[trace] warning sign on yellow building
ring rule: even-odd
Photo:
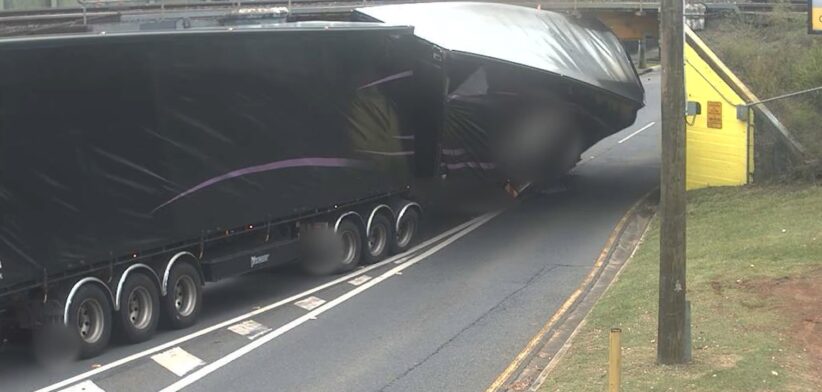
[[[707,127],[709,128],[722,129],[722,102],[716,101],[707,101]]]
[[[809,0],[809,30],[811,33],[822,34],[822,0]]]

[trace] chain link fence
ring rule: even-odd
[[[751,106],[752,121],[748,124],[756,129],[753,135],[754,169],[753,174],[755,182],[767,182],[797,180],[806,180],[817,182],[822,179],[822,90],[810,93],[781,99],[762,105]]]

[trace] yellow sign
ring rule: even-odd
[[[809,30],[811,33],[822,34],[822,0],[809,0]]]
[[[709,128],[722,129],[722,103],[717,101],[707,101],[707,127]]]

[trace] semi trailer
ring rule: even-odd
[[[370,23],[304,22],[265,27],[176,30],[142,33],[65,35],[3,39],[0,43],[0,317],[4,328],[32,328],[48,340],[49,331],[68,331],[82,358],[103,352],[113,333],[132,343],[150,339],[160,321],[175,329],[193,325],[202,306],[202,284],[254,270],[297,260],[313,273],[339,273],[407,249],[412,244],[423,210],[407,196],[418,170],[415,160],[426,159],[426,153],[401,155],[385,154],[398,146],[414,152],[416,141],[430,136],[414,131],[419,112],[429,110],[408,85],[408,77],[426,67],[409,52],[412,28]]]
[[[92,29],[87,33],[0,39],[0,330],[34,329],[37,342],[73,342],[80,357],[91,357],[103,351],[114,333],[131,343],[150,339],[161,322],[174,329],[193,325],[201,308],[204,283],[293,261],[316,274],[340,273],[411,248],[424,210],[412,195],[421,178],[442,179],[449,173],[467,173],[518,190],[532,181],[550,181],[569,170],[587,146],[632,124],[645,95],[628,56],[612,32],[597,21],[511,5],[451,2],[366,7],[332,21],[280,19],[255,25],[202,26],[182,17],[172,23],[125,26],[113,32]]]

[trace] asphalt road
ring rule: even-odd
[[[436,238],[408,257],[379,264],[344,277],[311,278],[287,268],[244,276],[207,287],[201,323],[189,330],[161,332],[155,339],[141,345],[115,345],[99,358],[48,368],[36,364],[22,339],[5,345],[0,352],[0,391],[76,388],[72,390],[138,391],[165,390],[218,391],[430,391],[483,391],[551,316],[588,273],[616,222],[634,202],[657,185],[659,166],[659,80],[657,72],[643,76],[648,101],[634,125],[589,149],[563,189],[532,196],[506,208],[497,215],[480,215],[477,208],[454,208],[430,220],[425,236],[429,239],[462,222],[471,223]],[[317,297],[318,308],[309,309],[299,306],[306,297]],[[251,319],[255,324],[244,324],[246,336],[226,328]],[[232,322],[222,322],[254,311],[258,313]],[[174,349],[172,358],[151,358]]]

